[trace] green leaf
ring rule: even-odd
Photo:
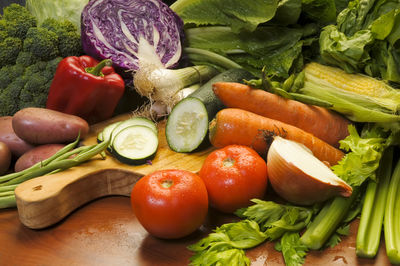
[[[333,0],[302,0],[302,11],[310,18],[321,23],[331,23],[335,21],[336,17],[336,8],[335,1]]]
[[[347,153],[343,159],[336,165],[331,168],[335,173],[349,184],[353,186],[360,186],[367,178],[371,178],[372,180],[376,180],[375,172],[379,165],[379,162],[385,149],[394,143],[398,140],[399,129],[393,128],[391,130],[385,129],[378,125],[371,128],[364,128],[361,137],[358,133],[354,126],[350,125],[349,130],[350,135],[340,142],[341,149],[352,152]]]
[[[299,233],[295,232],[286,232],[282,237],[280,242],[280,246],[275,247],[282,251],[283,256],[285,261],[286,266],[296,266],[303,265],[305,257],[307,253],[308,249],[300,240],[300,236]]]
[[[245,252],[240,249],[236,249],[232,248],[234,249],[229,249],[221,251],[211,251],[204,254],[203,253],[199,253],[190,258],[190,265],[201,265],[205,266],[220,265],[247,266],[250,265],[250,260],[245,256]]]
[[[225,25],[231,27],[234,32],[247,31],[254,31],[259,24],[264,23],[272,19],[274,16],[278,6],[278,0],[254,0],[250,2],[239,0],[231,0],[228,2],[221,0],[179,0],[170,6],[172,10],[176,12],[183,20],[185,24],[206,25]]]
[[[257,199],[253,199],[252,201],[257,204],[252,205],[247,208],[238,210],[236,214],[240,217],[249,219],[257,222],[269,240],[274,240],[280,238],[286,231],[298,231],[306,227],[313,214],[313,210],[308,208],[280,204],[270,201],[264,201]]]

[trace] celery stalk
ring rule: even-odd
[[[393,156],[393,148],[389,148],[384,154],[381,160],[381,164],[377,171],[378,183],[370,179],[367,187],[357,235],[356,246],[356,254],[360,257],[372,258],[376,256],[379,247],[386,201],[391,175]]]
[[[322,209],[317,215],[310,225],[301,237],[300,241],[304,244],[310,249],[315,250],[320,249],[335,231],[346,215],[352,204],[357,197],[359,192],[359,188],[353,188],[353,193],[349,198],[337,197],[330,201],[326,203]]]
[[[386,204],[384,219],[384,231],[386,248],[386,252],[389,259],[391,263],[396,264],[400,264],[400,210],[399,212],[400,204],[400,160],[399,160],[392,175],[392,177],[390,181]]]

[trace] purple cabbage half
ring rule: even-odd
[[[81,29],[82,45],[85,53],[100,60],[108,58],[113,61],[114,66],[122,70],[138,70],[145,60],[146,61],[159,67],[170,68],[177,66],[182,53],[183,27],[183,22],[167,5],[158,0],[91,0],[85,7],[82,13],[81,20]]]

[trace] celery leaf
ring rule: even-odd
[[[296,266],[304,264],[304,259],[307,253],[308,249],[300,240],[300,235],[296,232],[286,232],[282,237],[280,242],[275,245],[275,249],[282,252],[286,265],[291,266]]]

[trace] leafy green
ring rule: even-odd
[[[330,25],[324,28],[320,35],[320,53],[323,60],[329,64],[338,66],[350,73],[358,72],[367,74],[371,76],[376,77],[395,82],[400,82],[400,70],[398,66],[400,63],[400,52],[396,43],[400,37],[399,22],[400,24],[400,2],[389,0],[354,0],[337,16],[336,25]]]
[[[264,201],[257,199],[253,199],[254,205],[236,211],[236,215],[244,219],[237,222],[225,224],[215,229],[215,231],[188,248],[196,253],[191,259],[191,265],[249,265],[249,261],[244,253],[244,249],[248,249],[256,246],[268,240],[269,241],[275,240],[281,237],[287,232],[297,232],[306,227],[315,211],[309,208],[278,204],[270,201]],[[286,255],[291,257],[292,253],[289,251]]]
[[[360,186],[366,179],[371,178],[372,180],[376,180],[376,175],[375,173],[379,165],[380,160],[385,149],[399,141],[399,129],[395,127],[385,129],[380,125],[376,125],[371,128],[367,125],[362,132],[361,136],[359,135],[354,126],[350,125],[349,128],[349,136],[340,141],[340,148],[346,151],[352,151],[345,155],[345,157],[336,165],[332,167],[333,172],[349,184],[353,186]]]
[[[178,0],[169,7],[174,11],[184,20],[185,24],[194,24],[198,26],[207,25],[225,25],[231,27],[234,32],[239,32],[243,30],[252,31],[261,23],[271,20],[274,16],[278,6],[278,0],[253,0],[251,3],[240,0],[231,0],[228,5],[227,2],[222,0]]]
[[[308,249],[300,240],[300,235],[296,232],[286,232],[282,237],[280,242],[276,242],[275,249],[282,252],[285,262],[286,266],[292,266],[303,265],[305,257],[307,253]]]
[[[336,17],[336,5],[334,0],[302,0],[302,5],[303,11],[307,17],[308,17],[314,20],[314,21],[318,21],[322,24],[330,23],[335,21]]]
[[[206,49],[224,56],[232,60],[253,73],[260,76],[260,70],[264,67],[268,75],[276,76],[286,78],[289,76],[289,72],[295,67],[297,61],[302,55],[302,51],[304,44],[302,40],[306,37],[316,33],[317,29],[316,25],[311,24],[300,28],[293,28],[278,26],[260,26],[252,32],[247,32],[235,33],[230,27],[224,26],[214,26],[191,28],[186,30],[187,45],[192,48]]]

